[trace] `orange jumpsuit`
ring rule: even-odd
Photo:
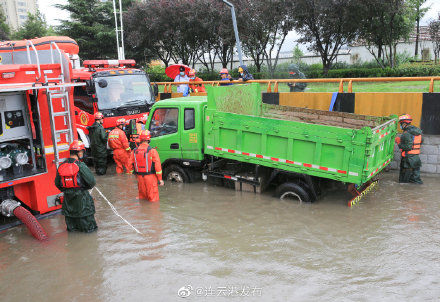
[[[127,173],[131,173],[130,156],[131,150],[129,146],[128,140],[124,131],[117,127],[109,133],[108,140],[109,145],[113,150],[113,157],[115,161],[116,165],[116,173],[123,173],[125,168]]]
[[[158,181],[162,180],[162,169],[160,159],[156,149],[151,148],[144,158],[138,158],[142,156],[136,155],[136,151],[144,150],[148,150],[149,144],[143,141],[134,151],[131,155],[130,162],[134,167],[134,172],[137,178],[138,184],[139,199],[145,199],[151,202],[158,202],[159,198]],[[147,168],[142,170],[142,166]]]
[[[203,84],[191,84],[189,86],[192,92],[206,92],[206,90]],[[203,81],[203,79],[197,77],[194,79],[190,79],[189,82],[196,82]]]

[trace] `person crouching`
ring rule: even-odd
[[[159,202],[159,195],[158,184],[163,187],[164,183],[162,179],[162,169],[160,159],[157,150],[148,145],[151,139],[150,131],[144,130],[139,134],[140,145],[132,152],[130,161],[134,167],[134,173],[137,177],[138,185],[139,199],[145,199],[151,202]]]

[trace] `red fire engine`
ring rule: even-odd
[[[72,43],[59,44],[54,40],[46,39],[34,44],[35,40],[2,42],[0,46],[0,204],[0,229],[15,223],[11,216],[16,216],[27,224],[33,234],[41,240],[44,234],[38,223],[28,210],[35,214],[42,214],[59,209],[62,201],[62,195],[54,185],[54,181],[57,167],[61,160],[69,156],[68,148],[71,141],[77,137],[76,127],[74,122],[73,87],[80,85],[71,83],[72,68],[69,56],[63,51],[63,47],[72,47]]]
[[[109,129],[116,127],[116,120],[122,117],[128,120],[134,120],[149,112],[150,107],[154,104],[155,98],[148,77],[144,71],[134,68],[135,64],[135,60],[86,60],[83,64],[83,68],[73,70],[73,78],[76,83],[86,83],[86,86],[75,87],[74,94],[74,100],[76,120],[78,135],[88,149],[89,145],[87,136],[88,132],[87,127],[93,124],[94,120],[94,113],[99,112],[103,113],[104,117],[104,128]]]

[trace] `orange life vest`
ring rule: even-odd
[[[71,163],[66,162],[61,164],[58,169],[58,172],[61,178],[61,186],[66,189],[71,188],[80,188],[81,184],[79,172],[79,167],[76,163],[76,161]]]
[[[153,164],[153,158],[150,153],[151,149],[153,148],[149,145],[147,149],[137,149],[139,148],[134,149],[134,167],[135,165],[134,173],[140,175],[147,175],[156,174],[154,162]]]
[[[411,150],[407,151],[402,151],[402,157],[404,157],[408,154],[420,154],[420,152],[422,141],[422,137],[421,135],[417,135],[413,137],[413,145]]]

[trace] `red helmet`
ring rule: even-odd
[[[124,125],[125,125],[126,121],[124,118],[121,118],[117,120],[116,123],[117,126]]]
[[[70,144],[69,149],[71,151],[78,151],[85,150],[85,146],[83,142],[79,140],[75,140]]]
[[[409,114],[405,114],[400,116],[399,117],[399,123],[410,123],[412,122],[412,118]]]
[[[142,141],[147,141],[151,139],[151,135],[149,130],[143,130],[140,132],[139,139]]]
[[[221,68],[220,74],[229,74],[228,69],[227,68],[223,68],[222,70]]]
[[[194,69],[192,69],[188,72],[188,76],[189,76],[192,77],[190,76],[195,76],[196,73]]]
[[[99,112],[96,112],[94,115],[95,120],[102,119],[104,118],[103,114]]]

